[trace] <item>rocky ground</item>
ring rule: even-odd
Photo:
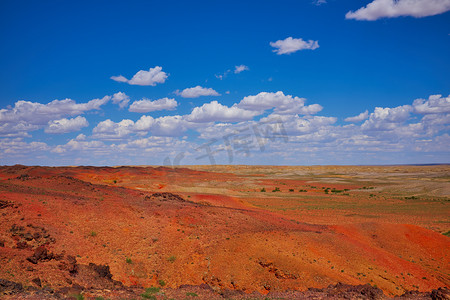
[[[63,298],[86,299],[178,299],[386,299],[394,297],[401,299],[449,299],[450,253],[448,193],[450,168],[446,166],[374,168],[340,167],[324,169],[265,167],[241,167],[211,170],[202,167],[177,169],[142,167],[98,168],[88,167],[58,168],[13,166],[0,168],[0,295],[7,299],[59,299]]]

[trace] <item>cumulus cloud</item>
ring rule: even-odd
[[[213,89],[211,88],[205,88],[200,86],[196,86],[191,88],[187,88],[180,92],[179,90],[175,91],[176,94],[184,98],[196,98],[202,96],[220,96],[220,94]]]
[[[25,101],[17,101],[13,107],[5,109],[0,109],[0,135],[5,136],[22,136],[26,135],[26,132],[39,129],[45,126],[50,121],[67,116],[79,115],[92,110],[99,110],[101,106],[107,103],[111,98],[111,96],[105,96],[105,97],[91,100],[86,103],[76,103],[73,99],[54,100],[47,104],[43,104],[35,102]]]
[[[249,67],[245,65],[237,65],[239,66],[235,66],[234,73],[237,74],[242,72],[245,71],[249,70]]]
[[[8,155],[29,155],[30,153],[34,153],[38,151],[48,151],[50,148],[46,143],[33,141],[28,143],[22,140],[22,138],[5,138],[0,140],[0,158],[3,158]]]
[[[359,9],[354,12],[350,10],[346,15],[346,19],[366,20],[373,21],[382,18],[392,18],[402,16],[410,16],[418,18],[440,14],[450,10],[450,0],[375,0],[365,6]]]
[[[42,125],[55,118],[66,115],[74,115],[81,114],[87,111],[94,110],[99,110],[101,106],[107,103],[111,98],[111,96],[106,96],[100,99],[94,99],[86,103],[77,103],[73,100],[69,99],[59,100],[54,100],[47,104],[43,104],[35,102],[25,101],[22,100],[15,103],[14,107],[7,109],[0,109],[0,123],[7,122],[12,122],[25,121],[31,124]]]
[[[93,137],[95,138],[111,140],[124,138],[135,131],[135,124],[133,120],[125,119],[117,123],[116,123],[109,119],[106,120],[101,122],[97,124],[97,125],[93,130]]]
[[[47,126],[44,131],[47,133],[56,134],[58,134],[78,131],[85,127],[89,126],[89,124],[85,117],[79,116],[78,117],[70,119],[64,118],[62,119],[49,121],[48,125]]]
[[[415,112],[419,114],[429,114],[446,113],[450,113],[450,95],[446,97],[442,97],[442,95],[430,95],[428,100],[420,99],[416,99],[413,103],[413,107]]]
[[[305,49],[314,50],[320,47],[319,46],[318,41],[311,40],[305,41],[304,40],[300,38],[296,38],[288,37],[288,38],[274,42],[270,42],[270,46],[271,46],[277,49],[272,50],[279,55],[285,54],[289,54],[302,50],[307,50]]]
[[[387,108],[377,107],[375,108],[374,112],[369,115],[369,119],[364,122],[360,127],[364,130],[376,130],[385,131],[392,130],[398,128],[398,124],[404,122],[409,118],[413,108],[409,105],[404,105],[392,108],[386,107]]]
[[[305,98],[294,97],[290,95],[286,95],[281,91],[275,92],[277,93],[262,92],[256,95],[248,96],[244,97],[237,106],[244,109],[258,111],[262,111],[274,108],[274,112],[278,114],[314,114],[322,110],[322,106],[318,104],[314,104],[307,106],[304,105],[306,100]]]
[[[188,124],[182,116],[176,115],[174,116],[166,116],[155,119],[154,125],[150,128],[152,135],[159,136],[179,136],[189,128]]]
[[[118,104],[121,109],[127,106],[130,100],[130,97],[126,95],[126,94],[122,92],[117,92],[119,93],[115,93],[112,97],[112,101],[114,104]]]
[[[252,118],[257,115],[261,113],[240,108],[235,105],[231,107],[228,107],[217,102],[217,101],[213,101],[205,104],[200,107],[195,107],[191,113],[191,114],[187,116],[187,120],[193,122],[236,122],[248,120],[252,119]]]
[[[125,119],[119,122],[115,122],[109,119],[98,123],[92,132],[92,138],[106,140],[116,140],[129,139],[130,137],[135,135],[140,136],[144,136],[150,133],[155,136],[178,136],[188,129],[197,127],[189,122],[182,116],[177,115],[173,116],[165,116],[157,118],[153,118],[153,117],[145,115],[135,122],[129,119]]]
[[[270,93],[265,92],[245,97],[236,104],[229,106],[213,101],[194,108],[190,114],[154,118],[145,114],[136,120],[125,119],[117,122],[110,119],[97,123],[90,136],[80,134],[66,144],[51,146],[37,141],[30,143],[22,141],[28,131],[44,128],[47,133],[61,133],[75,131],[87,125],[87,120],[79,115],[90,109],[99,109],[109,98],[95,99],[86,103],[76,103],[69,99],[47,104],[20,103],[16,106],[0,109],[0,137],[0,158],[7,163],[43,163],[42,157],[56,152],[46,163],[75,164],[132,164],[147,163],[160,164],[169,153],[174,157],[181,153],[186,154],[185,161],[199,156],[198,149],[202,142],[188,142],[190,137],[196,140],[198,135],[190,136],[192,130],[200,134],[198,138],[208,143],[214,139],[211,150],[222,155],[217,162],[230,163],[227,159],[231,151],[235,163],[262,163],[272,155],[272,162],[304,164],[323,163],[409,163],[403,160],[395,161],[394,155],[402,159],[411,153],[416,157],[430,151],[435,160],[426,162],[444,162],[448,159],[450,120],[450,97],[432,95],[427,98],[414,100],[411,104],[395,107],[379,107],[345,119],[349,124],[337,124],[336,116],[324,116],[316,115],[322,108],[319,104],[305,105],[306,99],[279,92]],[[135,102],[129,107],[161,107],[172,101],[153,101]],[[274,133],[280,128],[280,122],[284,130],[279,140]],[[314,160],[314,157],[328,157],[326,161]],[[242,158],[242,154],[248,150],[251,154]],[[367,157],[372,157],[373,161],[367,161]],[[199,163],[192,159],[188,163]],[[72,113],[80,113],[69,118]],[[14,116],[20,120],[14,122]],[[441,151],[438,157],[435,151]]]
[[[177,103],[174,99],[165,97],[165,98],[160,99],[153,101],[152,101],[148,99],[144,99],[137,101],[134,102],[130,105],[129,110],[131,112],[145,113],[147,112],[163,110],[172,110],[176,108],[177,107]]]
[[[131,85],[150,86],[154,86],[158,83],[164,83],[168,76],[168,74],[162,71],[162,67],[158,66],[153,67],[155,68],[150,68],[148,71],[142,70],[139,71],[129,80],[125,77],[121,75],[117,76],[111,76],[110,78],[115,81],[120,82],[125,82]]]
[[[367,119],[369,115],[368,110],[364,111],[366,112],[363,112],[356,116],[350,117],[345,118],[346,123],[347,122],[351,122],[355,123],[360,122]]]

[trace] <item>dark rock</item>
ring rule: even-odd
[[[31,280],[33,281],[32,282],[39,287],[41,287],[41,282],[40,278],[35,278]]]
[[[19,293],[23,291],[24,290],[22,284],[11,281],[6,280],[4,279],[0,279],[0,293],[3,294],[7,295]]]
[[[209,285],[205,283],[203,283],[199,285],[199,288],[206,290],[208,290],[213,291],[212,287]]]
[[[67,255],[67,264],[69,273],[73,274],[77,273],[77,262],[75,257],[69,255],[68,257]]]
[[[450,291],[448,288],[444,287],[441,287],[436,290],[433,290],[431,293],[431,299],[434,300],[449,300],[450,298]]]
[[[19,241],[21,242],[17,242],[16,245],[17,249],[26,249],[31,247],[24,241]]]
[[[8,207],[12,207],[13,205],[14,204],[10,202],[5,200],[0,200],[0,209],[4,209]]]
[[[157,192],[159,193],[153,193],[153,194],[149,196],[145,196],[145,200],[150,200],[154,201],[155,200],[162,201],[181,202],[188,202],[180,196],[172,193],[166,192],[161,193]]]
[[[93,269],[98,275],[100,277],[108,279],[112,279],[112,274],[110,273],[110,269],[108,265],[97,265],[93,263],[89,263],[89,267]]]
[[[28,232],[24,234],[23,237],[28,241],[34,240],[32,239],[34,238],[33,235],[31,233]]]
[[[48,250],[43,246],[37,247],[33,255],[27,258],[27,260],[34,264],[36,264],[40,261],[48,261],[54,258],[53,253],[48,252]]]

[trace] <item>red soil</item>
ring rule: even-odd
[[[400,295],[406,290],[418,289],[424,291],[450,285],[449,251],[450,238],[416,225],[394,224],[376,219],[362,219],[362,223],[314,225],[314,216],[292,218],[286,213],[253,206],[250,200],[281,199],[276,193],[242,196],[246,189],[237,185],[233,195],[216,194],[187,190],[205,183],[216,182],[220,187],[227,182],[242,183],[243,178],[236,175],[179,169],[130,167],[108,168],[76,167],[55,168],[14,166],[0,168],[0,200],[12,204],[1,209],[0,248],[0,278],[31,285],[34,278],[40,278],[42,284],[58,288],[73,285],[77,280],[69,272],[60,268],[60,261],[52,259],[34,264],[27,259],[40,246],[55,254],[76,257],[78,264],[109,265],[113,279],[128,285],[154,286],[162,280],[172,289],[184,284],[197,285],[205,283],[216,289],[231,289],[264,293],[288,290],[305,290],[312,287],[322,288],[340,282],[354,285],[367,283],[376,285],[389,295]],[[267,187],[305,186],[306,194],[323,194],[322,186],[340,189],[356,189],[356,185],[314,183],[314,189],[308,181],[270,178],[257,181]],[[150,197],[154,193],[162,190],[179,194],[183,199]],[[44,228],[48,236],[44,238],[40,228]],[[17,226],[24,229],[14,231]]]

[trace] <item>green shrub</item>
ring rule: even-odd
[[[160,286],[165,286],[166,284],[164,280],[159,280],[158,282]]]
[[[167,259],[168,261],[173,263],[176,259],[176,256],[171,256]]]
[[[132,264],[132,259],[127,257],[126,259],[126,263],[131,264]]]
[[[271,191],[274,192],[280,192],[280,189],[277,187],[276,186],[274,190]]]
[[[267,189],[263,188],[262,187],[261,192],[266,192],[266,190]]]

